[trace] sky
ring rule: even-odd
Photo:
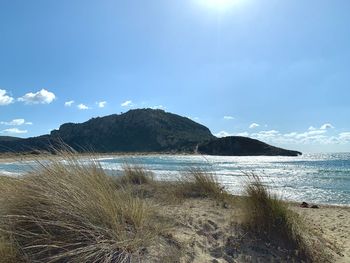
[[[133,108],[158,108],[188,117],[207,126],[216,136],[241,135],[259,139],[275,145],[307,152],[329,152],[350,151],[350,15],[350,0],[283,0],[146,0],[113,1],[109,0],[0,0],[0,135],[28,137],[46,134],[66,122],[83,122],[93,117],[125,112]]]

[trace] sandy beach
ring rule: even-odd
[[[295,211],[303,217],[306,222],[309,222],[309,226],[313,228],[313,229],[327,240],[328,246],[333,253],[335,261],[333,262],[345,263],[350,262],[350,207],[324,206],[321,205],[319,209],[302,208],[298,207],[293,207],[294,211]]]
[[[275,244],[270,244],[251,236],[240,227],[242,213],[238,205],[227,208],[221,206],[214,201],[189,199],[184,204],[167,207],[163,207],[167,214],[175,218],[177,223],[173,233],[177,240],[184,244],[187,244],[187,251],[190,251],[186,257],[190,262],[291,262],[287,251]],[[295,204],[290,204],[290,208],[299,214],[305,222],[307,226],[311,228],[326,245],[325,251],[332,256],[330,262],[345,263],[350,261],[350,207],[322,206],[318,209],[306,208],[302,208]]]
[[[97,188],[99,198],[89,197],[97,185],[95,180],[89,181],[85,174],[87,170],[82,165],[83,173],[76,173],[77,166],[72,170],[75,179],[71,181],[60,169],[58,173],[33,175],[38,180],[33,187],[43,184],[44,188],[30,194],[47,192],[47,202],[55,202],[54,195],[58,187],[70,187],[61,198],[66,198],[67,193],[73,196],[72,205],[76,204],[76,194],[68,191],[79,191],[79,195],[90,194],[82,199],[84,203],[86,198],[91,198],[88,204],[96,202],[99,208],[100,196],[113,197],[120,190],[124,199],[113,199],[105,203],[106,209],[112,205],[134,199],[135,204],[140,203],[139,210],[143,207],[150,207],[141,214],[141,218],[150,215],[150,222],[156,225],[149,229],[156,229],[161,226],[163,230],[155,235],[159,235],[156,242],[141,251],[146,251],[147,258],[139,258],[148,262],[162,262],[201,263],[205,262],[220,263],[250,262],[254,263],[273,262],[296,262],[306,262],[345,263],[350,261],[350,207],[319,205],[315,208],[302,208],[299,204],[290,202],[286,203],[279,201],[280,205],[274,205],[284,214],[288,212],[291,221],[285,225],[272,220],[276,219],[276,214],[267,217],[268,222],[274,222],[283,228],[274,228],[276,234],[272,236],[257,232],[248,227],[247,218],[252,218],[253,211],[246,197],[231,195],[223,191],[221,187],[210,174],[193,171],[188,174],[189,178],[194,175],[203,176],[188,182],[188,177],[178,182],[164,182],[154,181],[148,172],[139,168],[124,168],[124,177],[111,179],[103,173],[98,180],[105,180],[105,187],[110,187],[108,191],[99,192],[101,188]],[[23,185],[14,182],[18,179],[8,179],[4,177],[2,183],[4,193],[3,200],[9,200],[10,192],[22,193],[22,190],[10,191],[11,187],[15,189]],[[256,223],[257,228],[261,228],[265,221],[261,217]],[[271,209],[271,206],[264,206],[264,201],[259,201],[258,205],[262,205],[263,209]],[[0,255],[11,255],[4,248],[9,245],[3,245],[3,251]],[[105,214],[113,221],[115,216],[114,212]],[[90,212],[84,212],[83,217],[91,216]],[[284,232],[290,225],[294,230]],[[55,206],[49,206],[42,211],[49,209],[55,209]],[[57,221],[56,214],[53,214],[53,223]],[[260,215],[264,214],[263,210],[258,210]],[[80,190],[82,186],[88,187],[84,190]],[[278,216],[279,220],[283,220],[283,216]],[[11,258],[8,262],[17,262]],[[23,181],[31,180],[29,176]],[[286,207],[299,215],[290,212]],[[91,212],[94,216],[95,207]],[[48,183],[53,187],[48,189]],[[63,210],[58,211],[66,211],[64,203]],[[63,164],[57,162],[58,167]],[[33,237],[37,241],[37,234]],[[163,251],[158,248],[164,246]],[[71,188],[70,184],[77,185]],[[77,207],[80,214],[80,206]],[[61,184],[56,182],[62,180]],[[65,169],[66,165],[60,168]],[[54,180],[49,180],[54,176]],[[79,237],[79,232],[75,233]],[[288,233],[286,237],[283,233]],[[302,235],[302,239],[297,238]],[[164,261],[156,260],[160,258]]]
[[[174,197],[172,185],[165,182],[151,182],[140,185],[130,185],[133,192],[152,205],[160,216],[170,221],[169,239],[171,243],[168,249],[173,250],[173,256],[181,261],[172,261],[172,252],[168,252],[170,256],[169,262],[192,262],[196,263],[209,262],[217,263],[222,262],[298,262],[298,251],[292,249],[286,244],[282,245],[277,241],[262,239],[246,230],[243,226],[244,218],[244,197],[230,195],[229,202],[223,202],[215,198],[189,197],[172,200]],[[321,262],[350,263],[350,207],[333,206],[318,204],[318,208],[302,208],[299,203],[287,202],[288,207],[299,215],[303,223],[312,235],[312,240],[323,245],[319,248],[323,250],[329,259]],[[26,161],[39,159],[34,157],[25,157]],[[111,155],[101,155],[97,157],[105,158],[112,157]],[[78,158],[89,157],[88,155],[79,155]],[[63,157],[55,156],[54,159]],[[3,160],[14,160],[4,158]]]

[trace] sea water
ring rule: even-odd
[[[284,199],[294,201],[304,201],[312,203],[343,205],[350,205],[350,153],[322,153],[320,154],[307,154],[297,157],[269,157],[265,156],[251,157],[235,157],[211,156],[189,155],[163,155],[127,156],[108,157],[98,159],[102,166],[108,174],[117,176],[121,174],[123,164],[141,165],[147,169],[153,171],[157,180],[175,180],[181,176],[186,170],[192,167],[200,168],[212,173],[216,174],[220,183],[224,185],[227,190],[234,194],[243,195],[244,184],[247,182],[247,173],[254,173],[260,176],[263,182],[269,186],[271,190]],[[32,162],[13,162],[9,163],[0,163],[0,174],[7,175],[20,175],[29,171],[36,165]]]

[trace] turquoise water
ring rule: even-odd
[[[148,156],[126,157],[117,157],[103,158],[99,159],[102,166],[109,174],[116,175],[120,174],[123,163],[139,164],[154,172],[159,180],[173,180],[179,176],[179,172],[183,171],[189,167],[193,166],[202,168],[214,173],[218,176],[220,182],[225,186],[227,190],[235,194],[242,194],[242,187],[246,179],[244,173],[253,172],[262,176],[264,182],[270,186],[272,190],[285,199],[295,201],[302,201],[327,204],[350,205],[350,153],[336,153],[332,154],[308,154],[298,157],[232,157],[210,156],[182,156],[178,155],[172,156],[166,155]],[[0,174],[11,175],[20,175],[31,169],[33,162],[26,162],[18,163],[0,163]]]

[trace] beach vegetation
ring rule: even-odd
[[[185,198],[211,198],[216,199],[223,200],[228,194],[224,187],[220,184],[216,175],[205,170],[195,167],[191,167],[184,171],[174,185],[175,189],[175,195]]]
[[[14,263],[23,262],[23,260],[19,261],[20,257],[18,251],[13,242],[13,240],[12,240],[3,233],[4,234],[0,235],[0,256],[1,262],[6,263]]]
[[[1,184],[1,197],[6,196],[6,201],[2,198],[0,214],[0,228],[2,234],[10,234],[13,239],[13,243],[23,258],[28,258],[29,262],[136,262],[138,258],[146,259],[150,249],[156,245],[162,248],[166,248],[167,241],[164,237],[165,226],[152,205],[146,201],[134,196],[125,188],[116,189],[115,184],[111,178],[107,176],[97,162],[92,160],[81,162],[71,154],[66,154],[63,161],[58,159],[46,160],[37,164],[39,168],[20,178],[16,179],[16,183]],[[7,243],[1,242],[1,253],[7,253],[10,257],[14,254],[11,247]],[[161,259],[163,249],[157,251],[157,257]]]
[[[294,251],[298,258],[308,262],[329,262],[330,257],[324,252],[324,244],[305,224],[298,214],[293,211],[288,207],[288,203],[283,201],[277,195],[272,193],[268,187],[263,182],[261,177],[253,173],[247,174],[248,182],[245,186],[245,193],[247,197],[241,199],[243,202],[242,206],[244,214],[244,224],[246,228],[257,236],[266,240],[269,242],[274,241],[275,243]]]
[[[154,182],[154,176],[153,172],[147,170],[143,167],[139,165],[135,165],[125,164],[123,166],[123,174],[119,177],[116,180],[122,184],[132,184],[136,185],[149,184],[153,182]]]
[[[0,177],[0,258],[4,263],[25,262],[82,262],[105,263],[132,262],[179,262],[196,258],[198,249],[203,247],[201,242],[208,242],[209,257],[234,259],[238,255],[250,257],[248,249],[254,240],[258,240],[257,248],[265,249],[265,244],[276,243],[268,248],[273,251],[266,258],[280,257],[284,260],[290,256],[291,262],[330,262],[330,258],[326,253],[322,242],[289,207],[288,203],[284,202],[263,183],[262,178],[254,174],[247,175],[248,181],[245,187],[245,197],[237,198],[227,192],[214,173],[198,168],[188,168],[172,181],[158,181],[154,179],[154,174],[141,166],[131,165],[124,165],[121,176],[108,176],[95,158],[80,158],[73,152],[60,153],[42,160],[37,160],[33,170],[20,177]],[[221,247],[208,241],[213,239],[223,240]]]

